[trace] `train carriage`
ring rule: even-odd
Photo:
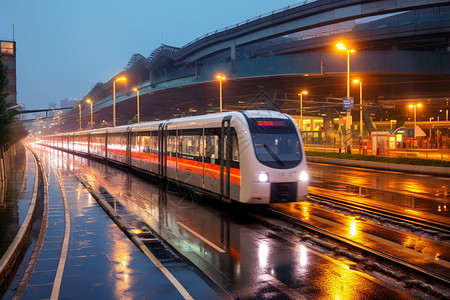
[[[308,193],[309,180],[307,171],[306,160],[298,129],[291,117],[280,112],[256,110],[255,111],[233,112],[175,119],[73,133],[73,151],[90,155],[154,174],[160,177],[197,187],[215,194],[225,201],[233,200],[246,203],[264,204],[278,202],[293,202],[302,200]],[[56,136],[56,147],[67,150],[72,150],[69,142],[71,134],[66,134],[67,142],[62,144],[62,135]]]
[[[106,129],[96,129],[98,130],[93,130],[89,132],[89,142],[88,146],[90,155],[95,156],[101,158],[106,158],[106,151],[107,147],[106,142]]]

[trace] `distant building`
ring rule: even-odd
[[[61,100],[60,101],[60,108],[72,107],[76,107],[79,101],[77,98],[66,98]]]
[[[50,103],[49,101],[48,108],[51,109],[56,109],[57,107],[56,103],[51,101]],[[48,117],[54,117],[55,115],[55,111],[49,111],[48,113]]]
[[[0,49],[3,63],[7,66],[7,70],[8,84],[6,91],[10,95],[6,98],[6,102],[12,105],[17,105],[17,99],[16,76],[16,41],[8,41],[0,40]]]

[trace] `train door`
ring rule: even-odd
[[[231,202],[230,193],[230,175],[231,159],[232,151],[231,124],[231,116],[227,116],[222,120],[221,129],[221,134],[219,140],[219,147],[220,169],[220,194],[221,200]]]
[[[167,146],[167,136],[166,132],[167,128],[167,123],[163,123],[159,125],[158,132],[158,176],[161,177],[166,177],[167,175],[167,156],[165,155]]]
[[[109,133],[107,129],[104,134],[105,137],[103,147],[104,145],[105,152],[104,150],[104,155],[105,159],[108,159],[108,145]]]
[[[131,150],[132,136],[133,135],[131,127],[128,127],[126,131],[126,162],[127,166],[131,167]]]

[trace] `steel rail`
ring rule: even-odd
[[[314,200],[325,201],[350,209],[357,210],[367,213],[386,218],[393,219],[393,220],[410,224],[414,226],[422,227],[422,229],[427,230],[439,231],[445,234],[450,235],[450,225],[448,224],[428,220],[421,218],[402,215],[398,213],[392,212],[369,206],[352,202],[353,203],[349,203],[339,199],[316,194],[310,194],[310,198]]]
[[[450,286],[450,276],[443,274],[437,273],[429,269],[412,263],[380,250],[375,249],[329,231],[300,220],[292,216],[268,207],[261,207],[264,213],[270,214],[272,216],[287,222],[307,229],[337,242],[345,245],[351,248],[356,249],[362,252],[376,257],[398,266],[407,270],[423,276],[426,278],[437,281],[446,286]],[[250,212],[255,218],[259,218]]]

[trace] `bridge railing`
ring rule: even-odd
[[[247,24],[253,21],[272,15],[297,7],[313,2],[318,1],[316,0],[306,0],[297,4],[291,5],[263,14],[257,16],[235,24],[213,31],[207,33],[199,37],[182,47],[184,48],[188,47],[191,45],[202,39],[215,34],[226,31],[233,28],[236,28],[242,25]]]

